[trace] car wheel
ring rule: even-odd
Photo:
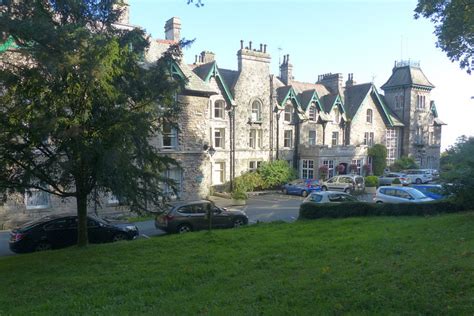
[[[240,218],[238,218],[234,220],[234,228],[237,228],[245,225],[246,224],[244,219]]]
[[[52,245],[49,243],[43,242],[41,242],[37,244],[34,250],[37,252],[42,251],[50,250],[52,249]]]
[[[376,201],[376,204],[383,204],[383,202],[381,201]]]
[[[309,193],[305,190],[304,189],[301,193],[302,198],[303,197],[306,197],[308,194]]]
[[[123,234],[119,233],[119,234],[114,235],[112,241],[115,242],[125,240],[127,239],[127,236]]]
[[[422,182],[423,181],[419,178],[418,178],[415,180],[416,184],[421,184]]]
[[[287,189],[283,189],[283,194],[287,195],[288,193]]]
[[[181,234],[185,233],[190,232],[192,231],[192,227],[188,224],[183,224],[177,227],[177,233]]]
[[[344,191],[345,193],[350,194],[351,193],[351,189],[350,188],[346,188]]]
[[[322,186],[321,190],[323,191],[327,191],[328,190],[326,186]]]

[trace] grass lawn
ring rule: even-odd
[[[240,229],[175,235],[145,240],[91,246],[86,249],[71,248],[63,250],[0,258],[0,315],[21,314],[40,314],[57,315],[80,314],[91,315],[95,314],[206,315],[261,315],[374,314],[435,314],[472,315],[474,311],[474,212],[427,217],[377,217],[306,221],[289,224],[285,223],[261,224]]]

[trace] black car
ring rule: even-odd
[[[78,220],[77,216],[71,215],[52,215],[27,223],[11,232],[9,243],[10,250],[14,252],[19,253],[38,251],[61,248],[77,244],[77,224]],[[106,220],[93,216],[88,216],[88,235],[90,243],[99,243],[112,242],[122,240],[130,240],[136,238],[139,234],[138,229],[135,225],[129,224],[113,224]]]
[[[209,229],[209,221],[208,217],[211,213],[211,222],[212,228],[226,228],[239,227],[248,224],[248,218],[245,212],[236,210],[232,211],[215,206],[212,201],[204,200],[197,200],[199,201],[183,202],[169,203],[166,211],[158,215],[155,220],[155,227],[170,233],[183,233],[205,229]]]

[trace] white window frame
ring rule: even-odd
[[[261,122],[262,120],[262,105],[260,101],[256,100],[255,99],[252,103],[251,114],[251,121],[254,122]]]
[[[333,131],[332,133],[332,137],[331,142],[332,146],[336,146],[339,145],[339,132],[337,131]]]
[[[218,119],[225,119],[225,110],[226,104],[224,100],[220,99],[214,101],[213,112],[213,118]],[[216,115],[217,114],[219,115]]]
[[[301,170],[301,178],[304,179],[313,179],[314,177],[314,160],[306,159],[302,159]]]
[[[214,147],[217,148],[224,149],[225,147],[225,128],[215,128],[213,132],[213,137]]]
[[[257,170],[260,166],[262,162],[263,161],[257,160],[251,160],[253,161],[249,161],[249,165],[248,170],[249,172],[253,172],[257,171]]]
[[[398,153],[398,130],[393,128],[391,128],[386,130],[385,143],[385,145],[387,149],[387,157],[386,162],[388,166],[392,165],[395,161],[397,159]]]
[[[373,110],[371,109],[367,109],[366,114],[366,122],[372,124],[373,122]]]
[[[213,185],[217,185],[224,184],[225,182],[225,171],[226,165],[225,161],[218,161],[213,164],[213,172],[212,177]],[[218,177],[216,176],[217,174],[218,176]]]
[[[327,166],[328,168],[328,178],[330,178],[334,176],[334,160],[323,160],[323,165]]]
[[[316,145],[317,138],[317,134],[316,130],[309,130],[308,133],[308,143],[311,147],[312,144],[313,146]],[[314,137],[311,136],[315,135],[314,136]]]
[[[308,111],[308,115],[309,121],[314,122],[318,121],[317,120],[317,110],[315,105],[311,104]]]
[[[285,105],[284,116],[284,121],[287,122],[291,123],[292,122],[293,112],[293,106],[289,104],[287,104]]]
[[[285,130],[284,133],[284,143],[283,147],[286,148],[292,148],[293,146],[293,131],[291,130]]]
[[[363,160],[361,159],[352,159],[351,164],[352,164],[357,166],[357,170],[356,174],[360,175],[361,173],[361,168],[363,164],[362,165]]]
[[[42,209],[48,208],[51,207],[51,199],[50,194],[44,191],[35,188],[31,188],[27,190],[26,190],[24,194],[24,203],[27,210]],[[43,204],[32,204],[32,202],[43,202]],[[39,199],[38,196],[42,196]]]
[[[177,129],[170,125],[166,124],[162,127],[162,131],[160,137],[160,147],[163,149],[176,149],[178,146],[178,133]],[[165,142],[168,138],[170,143],[169,145],[165,145]]]

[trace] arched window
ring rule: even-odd
[[[287,122],[291,122],[292,120],[292,116],[293,106],[290,104],[286,104],[285,108],[284,119]]]
[[[251,117],[251,121],[254,122],[258,122],[262,121],[262,109],[261,111],[262,105],[261,107],[261,102],[257,100],[256,100],[252,102]]]
[[[309,121],[314,122],[318,121],[317,120],[317,113],[316,106],[313,104],[311,104],[308,112],[309,117]]]
[[[225,117],[225,101],[223,100],[216,100],[214,103],[214,109],[213,114],[214,112],[214,118],[224,119]]]
[[[338,108],[336,107],[334,110],[334,120],[336,124],[339,124],[340,120],[340,113]]]
[[[367,109],[366,115],[366,119],[367,123],[372,123],[373,121],[373,113],[372,109]]]

